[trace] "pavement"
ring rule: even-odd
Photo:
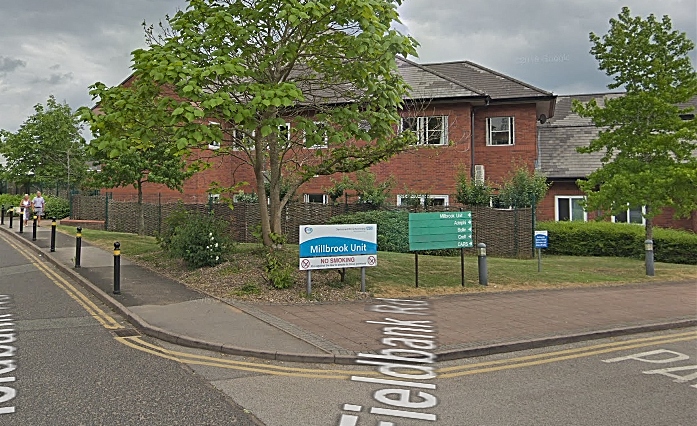
[[[80,267],[75,267],[76,238],[56,231],[55,252],[50,250],[51,220],[44,220],[34,236],[32,223],[20,234],[17,219],[10,230],[7,217],[0,233],[9,236],[39,254],[122,316],[140,333],[176,344],[234,355],[293,362],[353,364],[359,353],[376,353],[387,346],[383,342],[387,319],[432,321],[438,347],[434,352],[441,361],[515,351],[638,333],[697,326],[697,281],[681,282],[660,282],[622,286],[478,293],[442,296],[420,299],[423,316],[408,315],[395,304],[403,303],[375,299],[353,302],[294,304],[254,304],[210,297],[121,258],[120,279],[121,294],[113,294],[114,276],[114,254],[83,241],[80,257]]]

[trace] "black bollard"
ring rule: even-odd
[[[33,228],[32,237],[32,241],[36,241],[37,237],[37,217],[35,214],[33,217]]]
[[[51,227],[52,225],[51,231],[51,235],[50,252],[55,252],[55,248],[56,230],[56,218],[52,216],[52,222]]]
[[[14,209],[10,209],[9,211],[10,213],[9,228],[12,229],[13,227],[13,223]]]
[[[1,206],[0,213],[0,225],[4,225],[5,216],[6,212],[4,204]]]
[[[81,241],[82,237],[81,233],[82,229],[81,227],[77,227],[76,240],[76,247],[75,264],[75,268],[80,268],[81,246]]]
[[[114,287],[113,294],[121,294],[120,287],[120,243],[115,241],[114,246]]]
[[[488,285],[488,272],[487,267],[486,248],[486,244],[482,243],[477,244],[478,258],[478,264],[479,284],[484,286]]]
[[[20,209],[21,215],[19,225],[19,233],[21,234],[23,233],[24,225],[25,210],[23,207]]]

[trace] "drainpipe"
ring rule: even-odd
[[[488,106],[491,98],[487,94],[485,97],[485,105],[480,107],[472,106],[471,109],[471,150],[470,148],[471,154],[471,164],[470,171],[472,180],[474,180],[475,174],[474,165],[475,167],[475,110],[480,108],[484,108]]]

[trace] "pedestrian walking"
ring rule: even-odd
[[[45,201],[42,196],[40,191],[37,191],[36,196],[32,200],[33,213],[37,216],[37,226],[40,226],[41,220],[43,213],[45,205]]]
[[[24,194],[24,196],[20,203],[20,207],[24,208],[23,209],[23,214],[24,226],[27,226],[28,221],[30,217],[32,209],[32,203],[30,199],[28,194]]]

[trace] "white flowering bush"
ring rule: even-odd
[[[170,253],[185,260],[189,266],[194,267],[214,266],[225,261],[225,256],[231,251],[231,243],[225,234],[225,222],[216,219],[211,215],[203,215],[190,212],[186,221],[178,226],[171,237],[168,249]]]

